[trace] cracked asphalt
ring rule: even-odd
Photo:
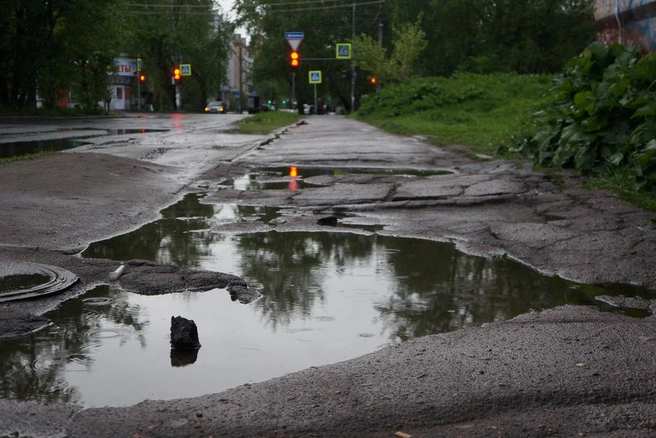
[[[463,251],[481,255],[506,255],[546,273],[582,282],[632,284],[656,291],[654,214],[636,208],[604,192],[583,190],[578,176],[566,173],[558,186],[523,162],[469,159],[460,145],[437,149],[420,138],[394,136],[362,123],[337,116],[313,116],[280,132],[273,138],[229,134],[220,125],[233,119],[212,119],[198,114],[150,119],[92,120],[36,122],[35,126],[14,120],[0,120],[0,143],[20,138],[62,135],[61,124],[74,123],[76,128],[147,123],[170,131],[139,136],[98,136],[88,146],[45,158],[0,165],[0,261],[50,263],[79,275],[81,282],[66,293],[33,302],[19,302],[0,306],[0,335],[16,336],[47,324],[41,314],[96,284],[108,282],[107,273],[116,266],[109,261],[80,259],[76,254],[90,242],[124,233],[158,217],[158,211],[192,190],[209,193],[202,202],[231,202],[287,208],[291,213],[275,225],[277,231],[318,230],[317,220],[331,214],[350,229],[378,225],[382,234],[450,241]],[[653,436],[656,432],[656,332],[653,316],[639,319],[582,306],[564,306],[470,329],[416,339],[345,362],[310,369],[264,382],[191,399],[143,402],[128,408],[91,408],[0,400],[0,436],[135,437],[260,436],[393,437],[398,431],[415,436],[465,437],[490,436]],[[215,189],[247,170],[290,166],[352,170],[308,178],[313,185],[294,191]],[[222,224],[218,231],[254,231],[274,226],[260,223]],[[653,298],[628,301],[653,310]],[[362,168],[408,172],[360,172]],[[426,171],[422,176],[409,176],[410,171]],[[450,173],[429,175],[445,168]]]

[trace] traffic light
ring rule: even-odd
[[[177,66],[174,70],[173,75],[175,81],[178,82],[180,81],[181,77],[181,72],[179,68]]]
[[[145,83],[147,80],[147,78],[145,74],[141,73],[139,75],[139,80],[141,83]]]
[[[290,64],[292,68],[298,68],[300,64],[300,57],[297,51],[295,50],[293,50],[290,54]]]
[[[375,76],[371,76],[373,77],[370,77],[370,84],[375,85],[377,82],[377,78]]]

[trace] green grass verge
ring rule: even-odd
[[[626,170],[622,172],[617,172],[611,175],[594,177],[587,180],[584,184],[585,188],[606,190],[613,193],[622,199],[641,208],[651,211],[656,212],[656,189],[638,190],[635,182],[635,178],[633,174]]]
[[[301,118],[299,114],[290,112],[280,111],[268,111],[255,114],[255,115],[244,118],[236,123],[238,132],[242,134],[267,134],[277,129],[293,124]]]
[[[41,152],[16,156],[12,157],[4,158],[0,158],[0,165],[17,161],[22,161],[31,160],[47,156],[53,155],[59,153],[59,151],[45,151]]]
[[[363,99],[361,107],[355,115],[357,118],[395,133],[407,135],[423,135],[436,145],[460,144],[469,146],[479,153],[494,154],[501,145],[510,145],[512,136],[525,130],[531,123],[531,115],[540,109],[547,101],[547,96],[553,77],[549,75],[494,74],[490,75],[459,74],[449,78],[422,78],[391,86]]]
[[[458,74],[449,78],[421,78],[386,87],[379,92],[363,98],[361,106],[354,117],[391,132],[404,135],[422,135],[438,146],[458,144],[467,146],[475,152],[507,158],[520,156],[507,151],[516,146],[514,138],[523,138],[533,133],[537,123],[532,115],[547,106],[551,101],[549,94],[555,76],[543,75],[493,74],[488,75]],[[587,188],[608,190],[622,199],[647,210],[656,211],[656,191],[638,191],[631,175],[616,174],[611,176],[588,178],[585,184]],[[558,185],[559,169],[535,169],[544,172]]]

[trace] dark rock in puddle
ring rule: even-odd
[[[321,225],[330,226],[335,226],[339,223],[337,217],[333,216],[327,216],[329,217],[320,218],[317,222],[317,224]]]
[[[198,349],[188,350],[179,350],[171,349],[170,355],[171,365],[173,367],[182,367],[193,364],[196,362],[198,355]]]
[[[197,350],[201,347],[199,340],[197,327],[194,321],[180,316],[173,317],[172,315],[171,320],[170,338],[171,348],[174,350],[188,351]]]
[[[124,263],[127,269],[120,279],[121,287],[136,293],[144,295],[159,295],[169,293],[187,291],[205,291],[217,288],[221,289],[233,284],[246,284],[244,280],[234,275],[219,272],[185,269],[172,265],[162,265],[148,261],[140,260],[131,260]]]
[[[232,301],[238,301],[242,304],[248,304],[253,302],[257,300],[263,296],[258,290],[251,288],[244,284],[235,283],[228,286],[227,290],[230,294]]]

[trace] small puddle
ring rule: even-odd
[[[124,260],[137,258],[238,275],[262,291],[263,298],[246,305],[232,299],[226,289],[143,296],[102,285],[46,314],[54,326],[19,340],[3,341],[0,351],[0,379],[5,398],[80,403],[86,406],[127,406],[148,399],[168,399],[197,396],[268,379],[311,367],[347,360],[405,340],[508,319],[534,309],[547,309],[566,304],[597,304],[596,295],[652,293],[629,287],[608,287],[583,285],[544,275],[506,258],[484,258],[465,255],[449,244],[417,239],[342,232],[267,232],[235,234],[213,232],[213,225],[239,221],[273,222],[281,214],[277,209],[226,205],[217,206],[200,204],[198,195],[190,195],[162,212],[163,218],[132,233],[92,244],[82,256]],[[192,355],[171,355],[169,337],[171,316],[183,316],[196,322],[202,347]]]
[[[0,158],[8,158],[39,153],[46,152],[56,152],[75,148],[89,143],[82,140],[64,139],[54,139],[52,140],[46,140],[19,142],[5,143],[0,143]]]
[[[43,274],[14,274],[16,275],[0,276],[0,297],[4,292],[29,289],[39,285],[45,284],[51,280],[50,276]]]
[[[238,190],[278,190],[290,188],[293,190],[300,189],[313,185],[308,179],[323,176],[342,177],[350,175],[404,176],[409,177],[422,177],[453,174],[454,170],[444,169],[432,170],[410,169],[387,169],[381,168],[343,167],[339,168],[311,167],[305,166],[301,169],[296,166],[276,167],[255,169],[240,177],[226,180],[224,186]]]

